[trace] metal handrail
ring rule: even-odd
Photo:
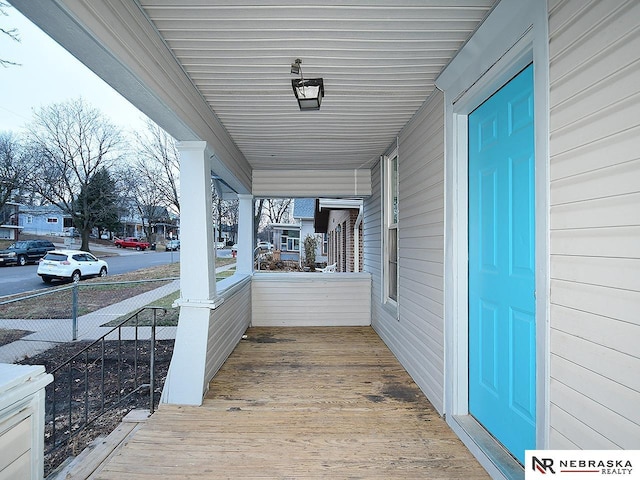
[[[156,319],[158,310],[167,311],[164,307],[146,306],[137,310],[119,323],[98,339],[83,348],[62,364],[50,371],[54,378],[53,382],[49,385],[51,400],[50,420],[46,420],[46,427],[50,427],[50,439],[45,453],[49,453],[57,449],[94,422],[105,413],[119,405],[133,394],[148,387],[149,391],[150,414],[154,414],[155,402],[155,353]],[[141,341],[138,335],[139,327],[139,314],[150,309],[153,313],[149,342],[149,383],[138,383],[138,346]],[[122,375],[122,329],[135,318],[135,330],[134,345],[133,388],[124,395],[125,390]],[[117,346],[117,393],[116,400],[110,403],[106,402],[105,379],[108,373],[105,369],[105,350],[107,338],[117,331],[118,335]],[[89,394],[89,369],[99,363],[100,365],[100,407],[95,415],[90,415]],[[63,414],[59,415],[56,397],[56,387],[65,379],[67,379],[68,397],[64,400],[68,403],[61,408]],[[81,394],[83,401],[74,408],[74,381],[83,383],[85,389]],[[97,346],[100,347],[99,358],[89,361],[89,351]],[[74,370],[84,377],[74,379]],[[84,364],[84,369],[77,367],[77,363]]]

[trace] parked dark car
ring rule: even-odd
[[[7,249],[0,251],[0,265],[12,265],[16,264],[22,266],[26,265],[28,263],[34,263],[38,261],[48,252],[56,248],[52,242],[44,240],[26,240],[16,242],[8,247]]]

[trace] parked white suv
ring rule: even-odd
[[[104,260],[100,260],[90,253],[76,250],[54,250],[49,252],[41,259],[36,273],[42,278],[43,282],[49,283],[54,279],[60,279],[71,280],[75,282],[87,277],[99,276],[103,277],[107,275],[108,269],[108,265]]]
[[[273,250],[274,247],[272,243],[264,241],[259,241],[256,247],[262,250]]]

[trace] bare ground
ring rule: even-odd
[[[137,385],[149,385],[149,342],[143,342],[135,346],[133,341],[117,342],[105,342],[104,355],[100,344],[83,353],[71,364],[70,368],[64,367],[54,374],[55,380],[46,390],[45,437],[45,477],[69,457],[78,455],[94,438],[107,435],[116,428],[126,414],[133,409],[150,409],[150,398],[148,386],[135,391]],[[64,363],[77,352],[88,346],[90,342],[75,342],[61,345],[24,360],[23,364],[45,365],[46,371],[51,372]],[[173,340],[156,341],[154,404],[157,407],[173,350]],[[112,408],[101,415],[103,398],[103,391],[105,405]],[[85,429],[79,430],[86,421],[94,419]],[[85,399],[89,401],[85,411]],[[116,366],[120,358],[120,369]],[[104,366],[104,383],[102,380]]]

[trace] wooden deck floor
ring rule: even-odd
[[[202,407],[162,406],[111,461],[93,478],[106,480],[135,479],[387,479],[417,478],[426,479],[487,479],[487,474],[455,436],[372,329],[334,327],[330,328],[252,328],[211,383],[209,392]]]

